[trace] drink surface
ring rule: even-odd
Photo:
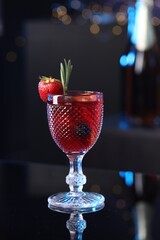
[[[95,143],[99,136],[101,130],[103,118],[103,99],[97,99],[96,94],[90,98],[88,94],[88,96],[84,96],[78,97],[72,101],[72,97],[66,97],[66,101],[61,100],[56,103],[49,101],[47,104],[47,109],[48,123],[51,135],[54,140],[59,147],[64,152],[68,154],[73,153],[78,153],[87,152]]]

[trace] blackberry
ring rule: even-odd
[[[87,136],[91,133],[91,130],[89,126],[85,123],[81,123],[77,125],[79,126],[76,128],[76,133],[79,137],[83,138]]]

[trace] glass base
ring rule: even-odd
[[[65,192],[63,193],[58,193],[53,195],[48,198],[48,207],[52,210],[65,213],[71,213],[75,211],[82,213],[86,213],[93,212],[101,210],[104,206],[104,203],[105,199],[103,195],[97,193],[85,192],[71,193],[73,192]]]

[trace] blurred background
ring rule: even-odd
[[[128,40],[128,10],[130,6],[134,6],[135,1],[106,0],[88,1],[79,0],[57,1],[50,0],[40,1],[34,0],[22,1],[0,0],[0,90],[0,107],[1,111],[0,124],[1,139],[0,156],[1,159],[34,161],[39,162],[48,162],[65,163],[64,155],[52,141],[48,128],[46,112],[46,106],[39,98],[37,89],[39,76],[45,75],[60,78],[59,71],[59,64],[64,58],[70,59],[74,65],[69,85],[70,89],[79,89],[103,91],[105,99],[105,106],[104,117],[108,118],[121,115],[121,86],[120,65],[119,61],[120,57],[126,48]],[[152,23],[156,30],[158,42],[160,38],[160,0],[155,0],[152,19]]]

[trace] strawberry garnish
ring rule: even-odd
[[[66,61],[66,59],[64,59],[64,64],[62,63],[60,63],[60,71],[61,81],[57,79],[50,77],[48,77],[44,76],[40,77],[40,80],[38,85],[38,89],[39,95],[42,100],[42,101],[47,102],[48,96],[48,94],[53,94],[58,95],[65,94],[68,89],[69,78],[71,73],[72,69],[71,61],[70,60]]]
[[[40,77],[40,80],[38,85],[38,89],[39,95],[42,100],[42,101],[47,102],[48,96],[48,94],[63,94],[63,87],[61,81],[57,79],[50,77],[49,77],[44,76]]]

